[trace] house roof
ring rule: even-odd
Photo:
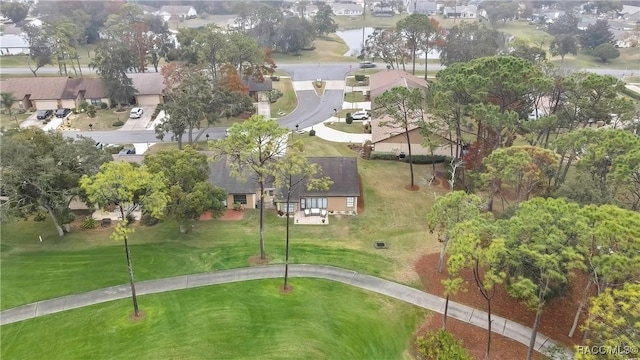
[[[372,117],[371,122],[371,127],[372,143],[376,143],[393,137],[405,133],[402,129],[395,128],[387,126],[381,126],[381,123],[386,122],[392,121],[392,118],[387,115],[378,116]],[[415,124],[411,124],[408,126],[408,130],[411,131],[419,128],[419,126]]]
[[[246,175],[246,181],[242,181],[236,178],[231,172],[231,168],[229,165],[228,161],[231,161],[226,157],[222,157],[215,160],[210,164],[210,171],[209,182],[213,185],[217,186],[225,190],[229,194],[255,194],[257,186],[255,179],[247,170]]]
[[[66,86],[62,95],[60,99],[75,99],[79,92],[84,92],[84,99],[98,99],[103,98],[107,96],[104,89],[102,80],[98,78],[81,78],[79,79],[68,79]]]
[[[61,99],[68,81],[70,79],[63,77],[36,77],[32,78],[12,78],[4,80],[0,82],[0,88],[2,88],[2,92],[8,92],[13,94],[14,99],[18,100],[22,100],[26,95],[30,95],[30,100],[54,100]]]
[[[311,196],[320,196],[343,197],[350,196],[357,197],[360,193],[360,189],[356,157],[309,157],[308,160],[310,164],[317,164],[319,171],[315,176],[316,178],[321,177],[328,177],[333,181],[328,190],[307,190],[307,185],[306,181],[295,188],[291,195],[291,199],[297,201],[298,197]]]
[[[469,6],[446,7],[444,8],[444,12],[445,14],[452,13],[458,13],[471,12],[476,13],[477,11],[477,6],[473,5],[469,5]]]
[[[157,72],[148,72],[146,73],[133,73],[128,75],[132,80],[134,88],[138,91],[137,95],[161,95],[165,87],[164,79],[161,73]]]
[[[387,69],[370,75],[370,97],[372,100],[372,109],[375,109],[374,102],[375,104],[375,98],[380,95],[385,91],[395,87],[404,87],[412,89],[417,88],[426,89],[428,85],[426,80],[420,78],[398,69]]]
[[[436,2],[432,1],[424,0],[412,0],[407,3],[407,11],[411,13],[415,12],[418,13],[426,13],[433,12],[437,11],[437,6]]]
[[[5,34],[0,36],[0,47],[5,48],[29,48],[29,44],[22,35],[12,34]]]
[[[340,10],[360,11],[364,11],[363,7],[361,5],[353,4],[334,4],[333,8],[332,9],[334,13]]]
[[[244,82],[249,88],[250,93],[251,92],[270,91],[273,89],[272,84],[272,80],[268,78],[265,78],[263,82],[258,82],[251,78]]]
[[[173,15],[186,15],[194,7],[190,6],[177,6],[165,5],[160,8],[159,13],[167,13]]]

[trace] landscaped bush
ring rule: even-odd
[[[371,132],[371,126],[368,122],[364,124],[364,133],[370,134]]]
[[[270,91],[269,95],[269,99],[271,103],[275,103],[279,98],[283,96],[283,92],[277,89],[274,89]]]
[[[78,111],[80,112],[83,112],[87,110],[89,105],[86,101],[81,101],[78,107]]]
[[[120,120],[117,120],[119,121],[115,121],[113,124],[112,122],[112,126],[117,127],[119,127],[124,125],[124,122]]]
[[[79,112],[77,108],[75,108],[75,107],[71,109],[71,112],[74,114],[78,114],[78,112]]]
[[[86,110],[87,114],[89,117],[90,118],[95,118],[97,109],[96,108],[94,105],[89,105]]]
[[[97,227],[97,221],[91,216],[86,216],[83,220],[81,227],[83,229],[93,229]]]
[[[144,226],[153,226],[159,223],[159,219],[156,218],[151,215],[151,214],[146,213],[142,215],[140,220],[140,224]]]
[[[415,164],[425,164],[442,163],[448,160],[448,157],[440,155],[433,155],[435,156],[427,155],[413,155],[412,158],[412,162]],[[409,162],[409,161],[408,153],[404,159],[405,162]]]
[[[104,110],[108,109],[109,106],[108,105],[106,102],[101,102],[100,105],[100,109]]]
[[[316,135],[316,131],[313,129],[312,128],[309,132],[309,136],[314,136]]]
[[[371,154],[370,159],[373,160],[397,160],[397,156],[395,153],[385,152],[380,152],[373,151]]]
[[[109,147],[105,147],[105,151],[110,154],[118,154],[124,147],[123,145],[119,145],[117,146]]]
[[[354,78],[356,82],[358,82],[365,81],[366,79],[366,75],[359,74],[355,74],[357,75],[354,75]]]
[[[350,124],[349,125],[353,123],[353,118],[351,114],[352,113],[347,113],[346,119],[345,120],[346,124]]]
[[[462,343],[445,330],[442,329],[434,333],[429,334],[426,338],[419,335],[416,339],[416,347],[418,360],[471,360],[471,356],[464,347]]]

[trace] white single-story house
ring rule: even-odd
[[[444,7],[444,13],[445,17],[450,18],[464,18],[462,19],[468,18],[473,19],[477,18],[477,6],[473,5],[468,5],[470,6],[466,6]]]
[[[333,13],[337,16],[362,16],[364,12],[363,6],[354,4],[347,4],[337,3],[332,6]]]
[[[158,12],[156,12],[156,15],[160,16],[165,20],[163,21],[168,21],[172,19],[188,19],[193,18],[197,16],[197,12],[194,7],[190,6],[172,6],[168,5],[166,6],[162,6]]]

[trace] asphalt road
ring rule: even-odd
[[[286,116],[278,119],[279,124],[294,131],[296,123],[302,129],[321,123],[333,114],[333,109],[341,107],[342,101],[342,90],[327,90],[323,97],[318,97],[314,91],[301,91],[297,93],[298,99],[298,106],[293,112]],[[277,69],[289,73],[293,81],[310,81],[318,79],[329,80],[343,80],[348,72],[358,68],[358,63],[288,64],[279,64]],[[99,142],[111,144],[150,143],[159,142],[153,130],[135,130],[133,131],[101,131],[79,132],[64,132],[65,136],[73,137],[80,135],[90,137]],[[620,78],[625,74],[640,73],[640,70],[589,69],[582,70],[600,74],[607,74]],[[211,140],[224,137],[225,129],[220,127],[212,127],[198,133],[198,138],[203,139],[208,133]],[[31,73],[28,67],[2,67],[0,73],[6,74],[27,74]],[[42,74],[54,74],[59,70],[54,67],[43,67],[38,72]],[[439,70],[445,67],[437,65],[430,65],[430,69]],[[82,68],[83,73],[90,73],[94,71],[89,68]]]
[[[322,122],[333,115],[333,109],[342,105],[342,91],[338,90],[326,90],[324,96],[320,97],[316,95],[315,91],[311,90],[309,91],[301,91],[297,93],[298,99],[298,106],[293,112],[288,115],[278,119],[280,125],[291,130],[296,130],[295,124],[299,125],[299,129],[307,128]],[[97,142],[112,144],[153,143],[162,142],[156,138],[155,130],[137,130],[129,131],[118,130],[114,131],[86,131],[82,132],[74,131],[66,131],[62,133],[69,137],[84,136],[92,138]],[[196,133],[199,134],[197,139],[204,139],[208,133],[210,139],[215,139],[222,138],[225,133],[225,128],[221,127],[212,127]],[[169,138],[165,135],[165,139]]]

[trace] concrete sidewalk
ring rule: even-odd
[[[445,299],[398,283],[336,267],[320,265],[301,265],[289,265],[289,273],[291,277],[324,279],[335,281],[395,298],[438,313],[444,313]],[[135,285],[138,295],[152,294],[219,284],[253,280],[279,278],[284,276],[284,265],[269,265],[199,274],[139,282]],[[3,311],[0,314],[0,326],[50,314],[129,297],[130,293],[129,285],[125,284],[74,295],[42,301]],[[533,329],[492,314],[492,331],[528,346],[530,335]],[[448,312],[449,317],[486,329],[487,325],[487,313],[455,302],[450,301]],[[535,346],[536,351],[543,353],[559,344],[542,334],[538,333]],[[567,350],[567,354],[573,356]]]
[[[301,130],[308,132],[312,129],[316,131],[316,136],[325,140],[334,142],[345,143],[351,143],[362,144],[367,140],[371,140],[371,134],[367,134],[363,133],[362,134],[342,132],[325,126],[323,122],[307,128]],[[324,122],[337,122],[339,118],[335,117],[331,117]],[[344,122],[344,119],[341,120]]]

